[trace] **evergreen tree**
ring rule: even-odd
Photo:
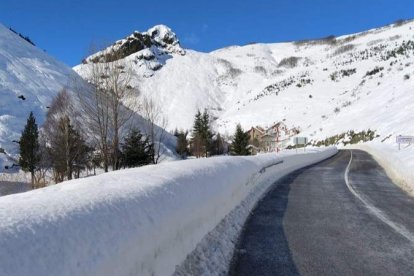
[[[196,157],[207,156],[211,149],[212,139],[213,135],[210,128],[210,117],[206,109],[201,113],[199,109],[197,113],[196,112],[193,128],[191,144],[192,142],[192,152]]]
[[[208,152],[211,150],[212,140],[213,135],[211,130],[210,127],[210,117],[206,109],[205,109],[202,116],[201,121],[202,134],[201,134],[203,149],[206,158],[208,156]]]
[[[136,130],[132,130],[125,139],[123,144],[121,145],[122,149],[123,162],[124,166],[129,168],[136,167],[152,163],[152,157],[154,153],[153,147],[149,141],[148,137],[144,139],[140,131]]]
[[[220,155],[224,154],[224,141],[219,132],[214,140],[213,139],[212,146],[212,155]]]
[[[231,154],[234,155],[250,155],[250,150],[246,148],[249,144],[249,137],[248,133],[245,133],[242,128],[240,124],[238,124],[236,128],[236,131],[232,142],[231,149]]]
[[[34,188],[35,170],[40,160],[39,149],[39,136],[38,129],[35,118],[31,111],[26,124],[26,125],[22,133],[20,140],[20,156],[19,163],[22,169],[27,172],[31,172],[31,182],[32,188]]]
[[[183,159],[186,158],[186,157],[188,153],[188,143],[187,139],[188,131],[185,132],[181,130],[182,131],[177,132],[177,136],[176,134],[177,140],[177,145],[176,150],[177,152]]]
[[[174,136],[178,138],[178,137],[180,133],[176,127],[173,133]]]
[[[200,111],[201,110],[198,110],[195,116],[195,120],[194,121],[192,135],[191,144],[191,148],[192,154],[196,156],[197,157],[201,157],[203,151],[202,148],[202,115]]]
[[[201,136],[202,130],[202,119],[203,121],[202,115],[200,111],[201,110],[198,110],[195,116],[195,118],[193,128],[193,136],[200,134]]]

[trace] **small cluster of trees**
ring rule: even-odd
[[[250,151],[248,148],[249,142],[249,138],[248,134],[244,132],[240,125],[237,125],[236,131],[231,142],[230,146],[222,136],[220,133],[214,133],[211,128],[210,115],[206,108],[202,114],[200,110],[198,110],[195,116],[191,137],[189,137],[189,131],[175,130],[174,134],[177,138],[177,144],[176,151],[183,159],[190,155],[192,155],[198,158],[219,155],[227,154],[229,153],[233,155],[251,155]]]
[[[9,26],[9,30],[16,34],[20,37],[25,40],[29,43],[34,46],[36,46],[34,42],[27,36],[25,36],[20,33],[19,33],[10,27]]]
[[[227,152],[224,139],[221,137],[220,133],[214,134],[211,128],[210,115],[206,109],[202,112],[198,110],[195,116],[192,133],[192,137],[189,142],[190,153],[198,158],[201,157],[206,157],[216,155],[221,155]]]
[[[56,183],[67,179],[78,178],[83,170],[91,170],[100,167],[106,172],[128,167],[133,167],[160,162],[164,151],[163,143],[166,135],[165,128],[167,123],[162,115],[162,111],[152,99],[145,98],[139,101],[139,91],[131,86],[132,73],[121,59],[110,63],[92,63],[88,68],[88,84],[81,82],[74,82],[75,98],[65,90],[60,91],[49,108],[43,128],[39,132],[33,113],[30,114],[27,123],[20,140],[20,164],[22,169],[32,174],[32,187],[45,185],[45,177],[48,171],[52,171],[53,179]],[[137,111],[142,114],[143,119],[135,116]]]
[[[62,110],[60,104],[64,103],[68,104],[64,99],[69,99],[68,94],[63,90],[54,101],[47,115],[47,119],[41,131],[39,132],[35,117],[31,111],[20,139],[20,157],[19,164],[24,171],[31,173],[31,178],[32,188],[41,187],[46,185],[46,175],[50,171],[55,183],[80,177],[82,171],[87,170],[95,170],[96,167],[103,167],[105,156],[98,149],[93,146],[93,138],[88,144],[85,138],[85,133],[81,133],[82,129],[79,123],[69,115],[62,113],[55,113]],[[117,153],[117,161],[112,163],[117,165],[114,169],[135,167],[153,163],[154,157],[154,146],[150,141],[149,136],[145,136],[138,130],[133,128],[127,134],[120,145],[120,149]],[[109,161],[113,161],[112,156]]]

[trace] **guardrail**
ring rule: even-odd
[[[281,164],[285,161],[281,160],[273,164],[271,164],[262,168],[259,172],[260,173],[264,173],[266,170],[267,169],[274,166]]]

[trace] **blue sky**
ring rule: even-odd
[[[0,9],[0,23],[30,37],[40,48],[44,49],[51,55],[72,66],[78,64],[83,57],[87,55],[91,44],[101,45],[123,38],[135,30],[144,31],[153,26],[161,23],[170,26],[177,35],[184,47],[206,52],[230,45],[241,45],[252,42],[275,42],[296,40],[357,32],[387,24],[401,18],[414,18],[414,0],[248,0],[208,0],[204,1],[188,0],[179,1],[149,0],[145,1],[135,0],[82,0],[1,0]]]

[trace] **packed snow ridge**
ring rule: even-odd
[[[322,150],[316,149],[301,153],[268,154],[249,157],[222,157],[172,162],[112,172],[93,177],[74,180],[26,193],[4,196],[0,201],[0,275],[170,275],[178,268],[177,273],[197,275],[203,265],[210,271],[224,271],[230,259],[235,238],[250,210],[266,189],[280,177],[292,171],[327,158],[336,153],[336,148]],[[210,261],[189,265],[196,256],[211,256]],[[206,248],[202,241],[207,237],[219,246]],[[228,227],[217,227],[223,220],[229,223]]]

